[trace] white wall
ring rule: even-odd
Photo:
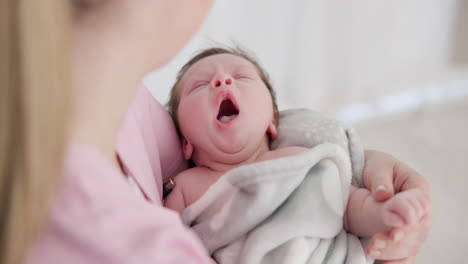
[[[277,93],[280,108],[307,107],[337,115],[343,111],[359,116],[359,111],[351,104],[362,103],[373,106],[377,105],[387,96],[402,99],[391,95],[399,95],[407,93],[423,97],[428,85],[449,80],[468,79],[461,64],[457,70],[451,63],[457,8],[462,0],[335,0],[294,0],[290,1],[270,0],[217,0],[209,17],[198,34],[175,59],[172,63],[147,77],[145,82],[159,101],[165,102],[177,71],[196,50],[221,43],[226,44],[238,43],[252,51],[270,74]],[[443,96],[445,87],[441,87],[437,92]],[[461,87],[468,91],[468,83]],[[346,118],[353,119],[349,114]]]

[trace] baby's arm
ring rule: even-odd
[[[187,207],[185,202],[183,190],[182,186],[181,181],[177,181],[177,182],[172,190],[169,194],[164,201],[164,206],[168,208],[176,211],[180,213]]]
[[[392,226],[412,225],[418,223],[430,210],[431,204],[430,197],[423,191],[418,189],[414,189],[398,193],[390,199],[384,202],[379,202],[375,201],[369,190],[352,186],[351,189],[346,212],[344,218],[344,225],[347,230],[358,236],[370,236],[376,233],[388,231]]]
[[[174,179],[175,185],[173,189],[166,198],[164,202],[165,206],[176,211],[180,213],[187,207],[198,200],[218,178],[217,176],[218,174],[212,171],[205,168],[200,167],[196,167],[180,172]]]

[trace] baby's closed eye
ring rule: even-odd
[[[207,85],[210,83],[207,81],[198,81],[196,82],[192,85],[191,92],[197,90],[197,89]]]

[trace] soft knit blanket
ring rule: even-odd
[[[343,217],[352,180],[356,186],[360,184],[364,158],[359,141],[353,130],[345,128],[337,122],[308,110],[292,110],[281,113],[279,136],[272,144],[272,148],[297,145],[311,148],[298,155],[246,165],[232,170],[223,175],[197,202],[185,209],[182,215],[183,221],[194,229],[216,261],[223,264],[288,263],[372,263],[370,259],[366,258],[362,245],[358,238],[343,230]]]

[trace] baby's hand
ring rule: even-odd
[[[420,189],[413,189],[401,192],[395,195],[390,199],[386,201],[381,209],[381,215],[384,224],[394,227],[399,227],[405,225],[409,226],[415,224],[420,223],[423,218],[431,211],[432,207],[430,196]]]

